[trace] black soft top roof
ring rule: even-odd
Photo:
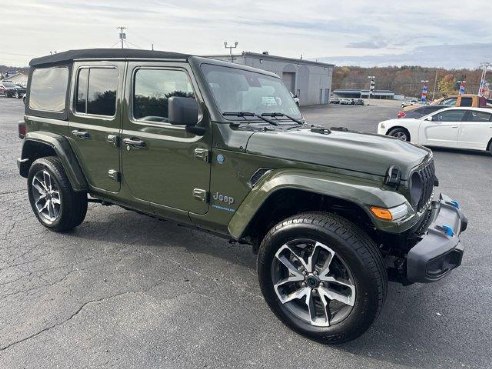
[[[150,58],[163,59],[186,59],[191,55],[171,52],[136,49],[101,49],[87,49],[71,50],[37,58],[32,59],[29,64],[31,67],[53,64],[67,64],[78,59],[98,59],[102,60],[113,59],[146,59]]]

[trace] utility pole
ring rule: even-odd
[[[124,32],[126,29],[126,27],[124,26],[120,26],[116,28],[120,30],[119,36],[121,43],[121,47],[123,50],[124,46],[124,40],[126,40],[126,33]]]
[[[228,42],[226,40],[224,43],[225,48],[229,49],[230,52],[231,62],[233,62],[232,49],[234,49],[238,46],[238,42],[236,41],[234,44],[234,46],[228,46]]]
[[[432,96],[432,100],[436,99],[435,98],[435,94],[437,86],[438,73],[438,69],[436,69],[435,79],[434,84]]]

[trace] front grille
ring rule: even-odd
[[[420,177],[422,185],[422,193],[418,201],[417,208],[419,212],[427,205],[433,194],[434,185],[435,177],[435,170],[434,161],[430,160],[427,164],[416,171],[417,175]]]

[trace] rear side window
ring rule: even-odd
[[[487,122],[491,121],[491,114],[489,113],[484,112],[470,111],[468,116],[467,121],[478,122]]]
[[[462,97],[460,106],[465,107],[471,107],[473,102],[471,97]]]
[[[59,113],[64,111],[66,104],[66,99],[69,77],[69,72],[68,67],[53,67],[49,68],[39,68],[34,70],[31,78],[29,98],[29,108],[33,110]]]
[[[116,93],[118,82],[118,70],[115,68],[83,68],[78,70],[75,103],[75,111],[79,113],[95,115],[110,116],[114,116],[116,111]]]

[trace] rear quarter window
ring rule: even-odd
[[[460,106],[465,107],[471,107],[473,103],[473,101],[471,97],[462,97]]]
[[[67,93],[69,78],[69,70],[67,66],[63,67],[38,68],[33,70],[31,78],[29,96],[29,109],[37,111],[59,113],[64,112],[66,105]]]

